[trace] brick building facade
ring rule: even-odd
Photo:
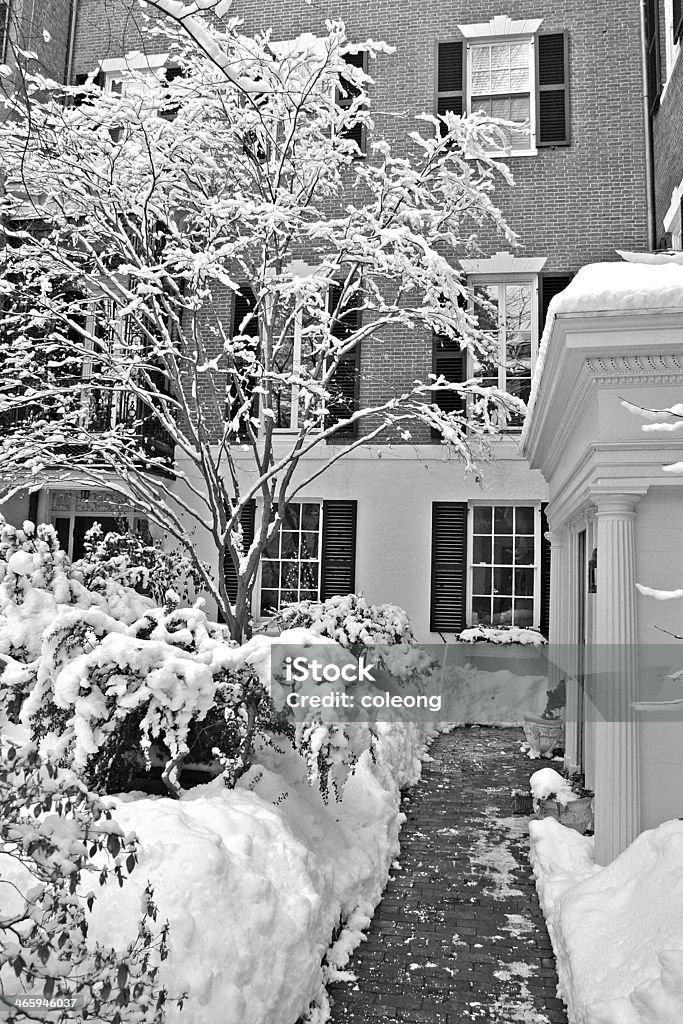
[[[526,303],[533,363],[548,301],[583,264],[616,258],[614,248],[641,250],[647,246],[646,153],[642,95],[641,31],[638,5],[622,0],[607,6],[590,2],[498,0],[393,0],[328,0],[314,6],[295,0],[285,6],[272,0],[243,0],[239,6],[246,34],[272,27],[274,40],[325,32],[325,18],[343,18],[351,39],[383,39],[397,50],[369,61],[371,105],[377,135],[396,143],[413,127],[412,118],[423,111],[468,109],[476,100],[475,73],[492,46],[503,46],[527,76],[519,98],[532,122],[532,135],[509,160],[516,186],[499,186],[495,200],[520,238],[521,248],[509,252],[497,237],[481,236],[482,259],[465,261],[462,269],[497,302],[500,326],[515,303]],[[405,606],[421,641],[451,636],[472,622],[547,626],[547,553],[542,512],[547,490],[539,472],[530,469],[520,454],[518,433],[510,431],[495,443],[495,458],[483,467],[482,478],[464,478],[461,466],[425,433],[406,444],[367,445],[336,465],[301,495],[301,512],[321,535],[313,586],[322,597],[345,587],[363,591],[369,600]],[[66,13],[52,3],[47,24],[57,64],[71,54],[68,73],[72,81],[135,51],[163,53],[165,40],[144,33],[145,16],[136,0],[78,0],[73,34],[65,33]],[[438,357],[431,336],[399,330],[362,348],[360,401],[365,402],[432,371]],[[69,506],[71,546],[79,517],[94,515],[72,496]],[[37,511],[42,518],[59,519],[53,496],[44,493]],[[543,111],[549,111],[562,122],[543,139]],[[283,597],[282,587],[261,586],[272,605]],[[257,616],[268,603],[259,591],[253,608]],[[251,468],[245,456],[243,471],[248,480]],[[15,518],[25,511],[17,501]],[[325,559],[336,561],[333,574]],[[226,302],[225,318],[234,316]]]

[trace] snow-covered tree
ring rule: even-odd
[[[391,328],[435,333],[490,357],[491,343],[480,331],[457,259],[472,252],[477,228],[494,226],[514,241],[492,199],[495,177],[509,172],[489,156],[499,127],[487,117],[424,116],[402,142],[400,156],[371,130],[367,75],[354,55],[389,51],[374,40],[350,43],[342,23],[328,23],[326,35],[278,45],[268,33],[248,39],[226,4],[156,0],[148,6],[164,16],[149,29],[167,36],[168,68],[133,70],[111,90],[95,82],[67,88],[27,70],[23,89],[6,96],[0,126],[1,216],[5,240],[0,347],[0,481],[4,495],[63,476],[86,487],[104,485],[155,523],[187,551],[236,639],[249,632],[251,596],[263,551],[280,527],[287,504],[315,477],[359,446],[390,436],[407,441],[416,422],[437,430],[466,467],[473,466],[473,441],[494,429],[517,400],[479,386],[426,378],[357,408],[355,354],[360,344],[379,344]],[[240,514],[255,497],[261,504],[260,526],[249,550],[244,550]],[[208,529],[217,554],[213,568],[202,565],[195,551],[195,532]],[[455,391],[463,400],[456,411],[444,412],[434,393]],[[230,564],[237,579],[237,600],[231,604],[224,572]],[[361,160],[357,140],[363,128],[373,140],[368,157]]]

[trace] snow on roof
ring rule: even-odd
[[[593,264],[582,267],[565,290],[559,294],[551,304],[554,313],[580,313],[643,309],[683,308],[683,267],[679,264],[654,264],[630,261]]]
[[[668,257],[664,254],[657,254],[658,262],[652,262],[653,254],[619,253],[625,258],[623,262],[596,263],[582,267],[566,288],[552,299],[540,343],[521,441],[525,443],[542,376],[548,342],[556,316],[563,314],[593,313],[644,310],[683,309],[683,267],[677,258]]]

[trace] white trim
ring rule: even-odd
[[[489,22],[463,25],[458,25],[458,29],[466,39],[483,39],[491,37],[501,37],[509,35],[532,35],[538,32],[543,19],[512,20],[506,15],[499,15],[492,18]]]
[[[166,65],[168,58],[168,53],[152,54],[144,54],[139,51],[132,51],[124,57],[118,58],[108,58],[99,62],[100,70],[107,75],[125,74],[127,72],[156,70]]]
[[[683,227],[681,213],[681,203],[683,199],[683,178],[677,187],[673,189],[670,205],[663,219],[663,223],[664,231],[672,234],[672,248],[683,248]]]
[[[681,47],[680,42],[674,43],[673,38],[673,0],[665,0],[665,15],[664,20],[665,42],[665,79],[660,97],[660,105],[663,101],[677,60],[680,53]]]
[[[479,259],[466,259],[460,260],[461,269],[468,275],[475,274],[508,275],[512,274],[537,275],[541,273],[549,257],[529,258],[520,258],[507,251],[499,251],[490,257]]]

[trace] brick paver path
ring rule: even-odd
[[[538,902],[528,856],[528,818],[513,815],[511,791],[528,788],[528,778],[540,765],[520,755],[521,729],[458,729],[435,740],[430,752],[434,760],[424,765],[420,784],[404,797],[403,808],[407,818],[401,833],[400,868],[394,868],[369,930],[348,968],[357,976],[357,984],[338,984],[329,991],[334,1002],[330,1024],[371,1024],[382,1020],[413,1024],[488,1024],[567,1024],[566,1012],[556,993],[557,978],[551,946]]]

